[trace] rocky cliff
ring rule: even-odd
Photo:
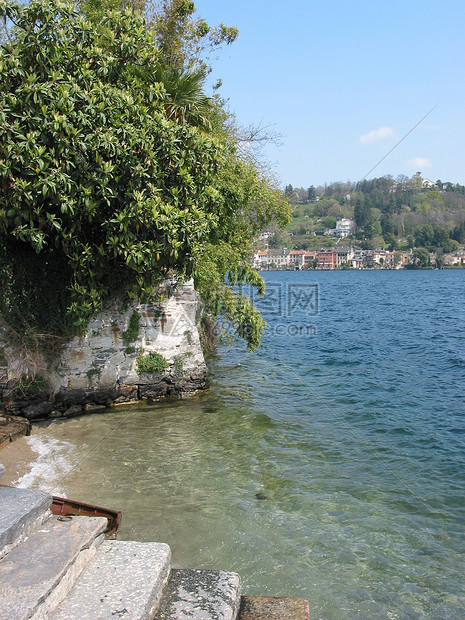
[[[114,404],[146,399],[151,400],[163,396],[181,396],[195,392],[208,386],[208,375],[200,341],[198,327],[202,308],[192,282],[177,286],[170,280],[160,286],[158,298],[162,301],[150,304],[134,304],[123,310],[115,305],[107,309],[92,320],[84,337],[75,339],[62,348],[56,360],[40,363],[40,381],[36,370],[34,381],[30,381],[27,361],[4,329],[2,353],[0,361],[0,397],[5,413],[25,416],[30,419],[64,415],[68,416],[91,411]]]

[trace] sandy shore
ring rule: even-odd
[[[30,437],[22,436],[7,444],[0,450],[0,461],[5,467],[5,472],[0,483],[7,485],[15,485],[22,477],[31,472],[33,466],[40,454],[32,448]]]

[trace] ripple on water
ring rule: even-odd
[[[60,484],[68,495],[123,510],[122,538],[167,541],[173,548],[174,565],[238,570],[244,578],[244,591],[255,594],[292,595],[308,597],[314,618],[464,618],[463,586],[464,561],[463,552],[465,423],[463,370],[465,331],[457,329],[457,309],[464,306],[465,272],[266,273],[266,280],[282,284],[316,282],[320,285],[320,314],[311,318],[318,332],[314,338],[278,336],[270,328],[257,355],[249,355],[240,348],[224,347],[209,361],[214,389],[187,401],[173,401],[138,407],[125,419],[126,410],[43,426],[43,465],[59,479],[65,470],[60,457],[78,464]],[[288,320],[309,322],[307,315],[296,313]],[[278,319],[266,316],[271,328]]]

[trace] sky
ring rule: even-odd
[[[262,124],[281,136],[281,146],[269,145],[265,153],[281,186],[308,187],[333,182],[402,174],[410,177],[419,170],[424,178],[465,184],[465,4],[462,0],[424,1],[412,0],[294,0],[289,2],[269,0],[195,0],[197,13],[211,25],[225,24],[240,29],[236,42],[220,51],[212,63],[214,78],[224,81],[220,91],[241,125]]]

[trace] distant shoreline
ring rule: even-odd
[[[440,268],[432,267],[420,267],[384,268],[373,268],[369,267],[357,268],[347,268],[325,269],[260,269],[258,273],[277,272],[308,272],[312,273],[325,272],[352,272],[365,271],[376,272],[395,271],[399,272],[410,271],[459,271],[465,269],[465,265],[457,265],[453,266],[445,266]]]

